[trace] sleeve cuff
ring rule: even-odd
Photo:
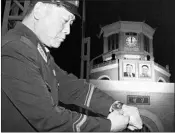
[[[104,119],[100,121],[100,130],[104,132],[105,131],[106,132],[110,132],[111,130],[111,121],[108,119]]]

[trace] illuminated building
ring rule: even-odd
[[[119,21],[103,27],[101,30],[101,34],[103,34],[103,54],[93,59],[91,62],[90,79],[95,79],[118,80],[142,81],[163,82],[169,82],[170,76],[169,69],[162,66],[154,62],[153,41],[153,35],[155,31],[155,30],[145,23],[143,22],[135,22],[123,21]],[[134,73],[130,76],[129,77],[126,73],[129,64],[132,68],[131,73]]]
[[[170,79],[170,75],[168,66],[165,68],[155,62],[154,63],[153,44],[153,37],[155,30],[148,25],[143,22],[136,22],[120,21],[106,26],[101,29],[101,34],[103,34],[103,53],[97,57],[91,60],[90,75],[90,82],[103,91],[115,99],[120,101],[126,104],[138,107],[143,121],[143,129],[139,132],[165,132],[163,131],[170,132],[175,131],[174,126],[174,83],[169,83]]]

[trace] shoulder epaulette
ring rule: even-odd
[[[13,41],[18,40],[20,39],[20,35],[16,34],[13,34],[13,32],[11,32],[2,37],[2,42],[1,47],[2,47],[6,44]]]

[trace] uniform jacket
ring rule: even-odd
[[[2,39],[2,51],[1,55],[2,67],[1,73],[2,77],[2,82],[1,80],[2,87],[1,91],[2,97],[2,122],[2,131],[29,131],[77,131],[110,131],[111,124],[110,120],[104,118],[98,117],[93,117],[82,114],[77,112],[71,111],[60,106],[58,101],[60,101],[66,104],[75,104],[82,107],[89,108],[95,112],[107,116],[110,107],[114,101],[111,97],[102,92],[93,85],[85,82],[85,80],[79,79],[72,74],[68,74],[59,67],[57,66],[49,52],[47,52],[44,45],[40,42],[32,31],[23,24],[19,22],[14,29],[9,31]]]

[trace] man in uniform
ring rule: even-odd
[[[11,132],[25,131],[29,132],[34,131],[82,131],[120,131],[126,128],[133,129],[142,129],[142,121],[137,108],[128,106],[118,101],[115,101],[113,98],[102,92],[92,84],[85,82],[85,80],[78,79],[73,75],[69,75],[56,65],[47,47],[58,48],[61,43],[70,32],[70,26],[73,22],[75,18],[75,15],[78,15],[77,9],[79,2],[75,1],[51,0],[47,1],[35,0],[31,4],[25,17],[22,22],[17,23],[14,29],[10,30],[4,37],[2,40],[2,74],[2,119],[1,123],[2,131],[13,131]],[[67,104],[72,104],[87,109],[104,116],[105,117],[98,117],[88,116],[79,112],[72,111],[61,106],[60,102]]]

